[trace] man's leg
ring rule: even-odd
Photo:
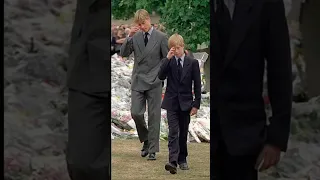
[[[141,156],[145,157],[147,154],[147,149],[148,149],[146,141],[147,143],[148,139],[148,129],[144,118],[144,114],[146,110],[146,100],[145,93],[132,90],[131,95],[131,115],[133,119],[135,122],[139,138],[140,142],[145,142],[145,143],[142,149]]]
[[[161,107],[162,97],[161,99],[162,93],[162,88],[160,84],[159,86],[150,90],[146,91],[147,98],[148,112],[148,127],[149,133],[148,137],[149,145],[149,154],[159,152],[159,147],[160,131],[161,111]]]
[[[110,98],[109,93],[89,94],[70,89],[69,92],[68,103],[69,107],[68,112],[68,129],[69,131],[68,136],[67,159],[68,169],[71,180],[92,180],[90,179],[103,180],[110,179],[110,170],[111,151],[110,153],[111,142],[110,133],[111,135],[110,118]]]
[[[180,131],[179,134],[179,145],[180,149],[178,161],[179,164],[181,169],[183,170],[187,170],[188,169],[186,157],[188,156],[187,143],[188,129],[189,131],[190,116],[189,111],[181,111],[179,115],[179,127]]]

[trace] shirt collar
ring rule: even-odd
[[[153,31],[153,27],[152,25],[148,32],[149,36],[150,34],[150,37]]]
[[[183,64],[184,61],[185,55],[185,52],[180,58]],[[179,59],[176,55],[175,57],[178,63],[178,59]]]

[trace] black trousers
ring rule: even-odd
[[[220,126],[219,117],[216,111],[212,110],[213,112],[211,115],[211,129],[212,135],[211,133],[210,152],[210,159],[211,157],[210,166],[211,170],[210,179],[213,180],[258,180],[258,172],[254,169],[255,165],[259,152],[255,154],[237,156],[229,153],[222,137]]]
[[[188,155],[187,144],[187,140],[188,130],[190,122],[190,111],[167,111],[167,115],[169,130],[168,138],[169,158],[169,162],[176,165],[179,164],[188,162],[186,160],[186,159]]]
[[[110,133],[111,135],[110,116],[111,109],[110,103],[111,101],[109,93],[89,94],[70,89],[69,88],[68,107],[68,127],[69,125],[67,152],[67,164],[69,175],[72,180],[107,180],[111,179],[111,140]]]

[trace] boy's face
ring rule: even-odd
[[[138,24],[139,29],[144,32],[148,32],[149,31],[151,26],[151,22],[149,18],[146,19],[146,20]]]
[[[184,46],[177,45],[176,47],[175,45],[175,56],[180,57],[182,57],[184,53]]]

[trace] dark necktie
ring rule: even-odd
[[[148,41],[148,34],[150,33],[146,32],[145,35],[144,39],[145,47],[147,45]]]
[[[181,61],[182,61],[179,57],[178,62],[178,80],[180,81],[181,76],[182,72],[182,68]]]

